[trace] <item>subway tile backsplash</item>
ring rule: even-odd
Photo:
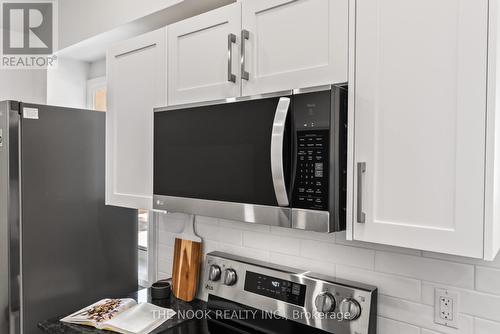
[[[500,334],[500,255],[495,261],[491,262],[433,253],[361,242],[353,242],[345,240],[345,232],[333,234],[325,234],[235,222],[220,219],[196,216],[196,233],[203,238],[203,250],[205,254],[217,250],[277,263],[338,277],[376,285],[379,289],[378,318],[378,333],[385,334]],[[184,222],[189,220],[188,215],[178,214],[160,215],[159,224],[158,274],[160,278],[166,278],[171,276],[173,249],[176,234],[182,230]],[[454,329],[434,324],[434,290],[437,286],[455,290],[459,293],[459,329]]]

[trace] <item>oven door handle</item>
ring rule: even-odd
[[[277,201],[279,206],[285,207],[289,206],[289,202],[284,173],[283,154],[283,147],[286,122],[291,102],[290,98],[285,97],[281,97],[278,104],[276,111],[272,129],[271,144],[271,169],[274,189]]]

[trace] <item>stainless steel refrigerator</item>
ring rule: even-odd
[[[75,311],[101,298],[120,296],[137,290],[137,210],[105,206],[105,113],[91,111],[6,101],[0,104],[0,333],[19,334],[41,333],[37,328],[38,322]]]

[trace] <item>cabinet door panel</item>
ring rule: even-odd
[[[171,25],[168,32],[169,82],[168,94],[170,105],[240,96],[239,54],[239,35],[241,24],[241,6],[238,2],[188,19]],[[235,75],[234,82],[228,80],[228,51],[230,47],[232,54],[231,72]],[[231,33],[236,39],[228,46],[228,37]]]
[[[361,193],[356,193],[355,210],[359,202],[366,217],[365,224],[356,223],[360,217],[354,216],[354,239],[474,257],[482,257],[483,234],[486,100],[487,23],[488,13],[486,0],[446,0],[437,2],[432,0],[357,0],[352,8],[355,12],[355,53],[351,59],[355,63],[351,78],[353,93],[351,103],[354,113],[355,124],[354,163],[366,162],[366,171],[356,175],[355,188],[361,181]]]
[[[107,53],[108,89],[108,109],[106,117],[107,127],[106,142],[107,148],[106,203],[112,205],[148,209],[152,208],[153,134],[153,108],[166,105],[166,74],[165,69],[166,65],[165,48],[166,28],[134,38],[113,47]]]
[[[348,35],[348,0],[254,0],[243,2],[242,27],[249,32],[249,39],[241,42],[245,44],[245,68],[249,73],[249,80],[242,80],[243,95],[251,95],[288,89],[300,88],[347,81]]]

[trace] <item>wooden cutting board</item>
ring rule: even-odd
[[[192,301],[195,297],[198,284],[198,280],[202,256],[202,239],[195,234],[194,227],[195,217],[191,214],[190,220],[185,222],[184,231],[175,239],[175,243],[173,265],[172,290],[176,298],[186,301]]]

